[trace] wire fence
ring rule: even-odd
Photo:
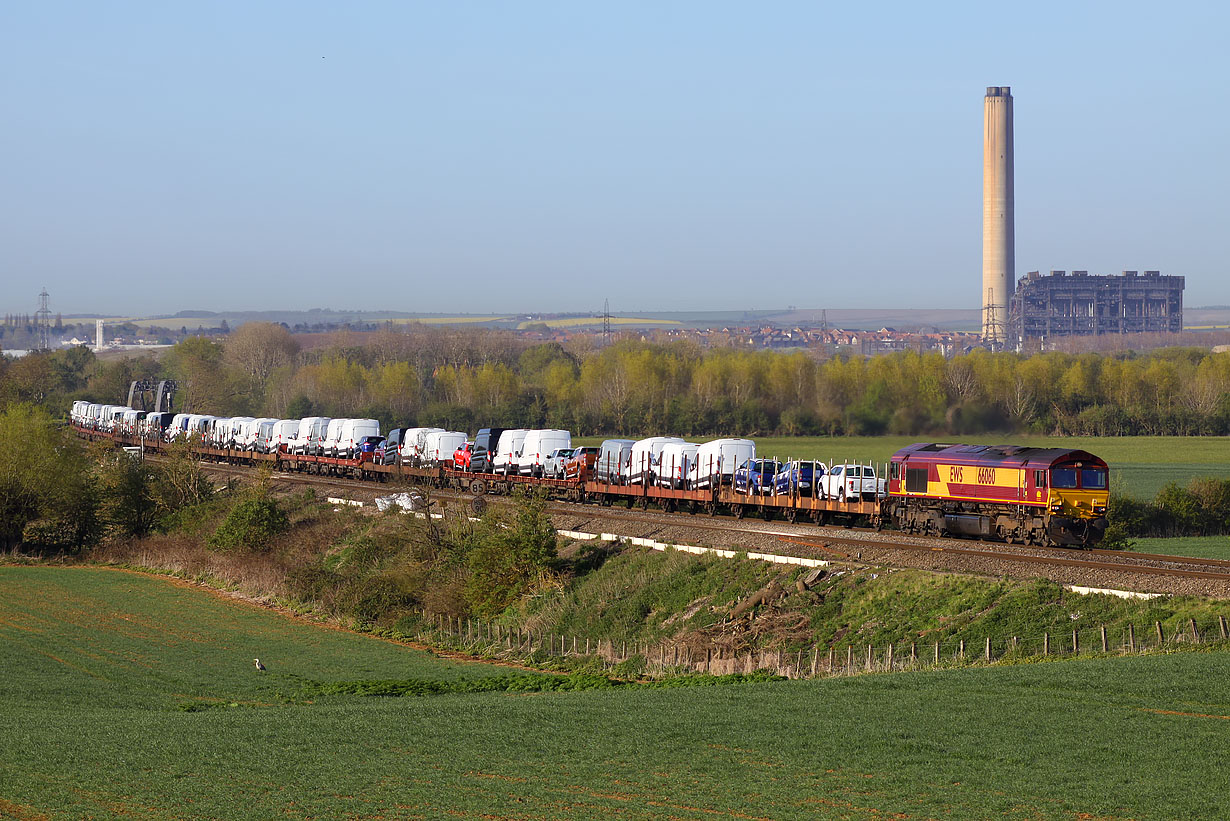
[[[806,648],[732,648],[724,645],[669,641],[622,641],[531,630],[472,619],[420,612],[410,637],[427,644],[461,651],[476,656],[526,664],[562,661],[574,666],[654,676],[688,673],[723,675],[764,670],[792,679],[992,664],[1001,662],[1052,657],[1123,655],[1165,652],[1201,645],[1230,645],[1227,616],[1078,627],[1030,636],[960,637],[929,641],[918,638],[895,642],[819,644]]]

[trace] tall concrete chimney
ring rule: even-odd
[[[982,309],[982,334],[984,341],[996,346],[1008,343],[1008,308],[1015,282],[1013,100],[1009,87],[988,87],[984,101],[984,190],[982,291],[979,296]]]

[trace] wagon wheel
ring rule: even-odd
[[[638,501],[637,504],[640,510],[644,511],[647,510],[649,503],[648,497],[641,496]]]
[[[476,495],[484,495],[486,492],[486,483],[481,479],[473,479],[470,483],[469,488],[470,492]]]
[[[795,508],[788,508],[785,513],[785,519],[791,524],[797,523],[798,515],[798,510]]]
[[[733,504],[732,507],[732,513],[736,519],[743,519],[745,514],[745,506],[741,504]]]
[[[761,514],[764,521],[771,521],[774,515],[774,508],[762,505],[760,509]]]
[[[716,503],[712,502],[706,502],[703,506],[704,511],[711,517],[715,516],[717,512],[717,507]]]

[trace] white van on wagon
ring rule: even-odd
[[[264,452],[279,452],[283,450],[290,452],[290,444],[296,437],[303,420],[289,419],[283,419],[273,424],[269,439],[264,444]]]
[[[399,449],[401,454],[402,463],[414,466],[418,466],[422,463],[426,446],[426,438],[429,433],[442,432],[443,428],[431,427],[416,427],[406,429],[402,435],[402,441]]]
[[[545,460],[556,448],[572,448],[570,431],[559,429],[535,429],[528,431],[521,445],[517,459],[517,473],[541,478],[545,473]]]
[[[529,429],[506,429],[500,436],[497,452],[492,461],[492,472],[507,475],[519,472],[519,457],[526,437],[529,433]]]
[[[424,438],[424,447],[420,457],[422,462],[428,466],[437,466],[441,464],[451,464],[454,452],[468,440],[468,434],[464,432],[440,430],[427,433]]]
[[[331,419],[323,436],[318,445],[317,454],[329,457],[334,455],[345,425],[348,420],[347,418],[335,418]]]
[[[684,443],[683,439],[678,437],[660,436],[646,438],[635,442],[632,448],[626,476],[626,484],[652,484],[656,473],[659,456],[666,445],[672,443]]]
[[[735,470],[745,462],[756,457],[756,449],[754,440],[737,438],[723,438],[701,444],[694,457],[694,464],[690,470],[688,486],[693,489],[706,489],[732,483]]]
[[[672,442],[664,445],[658,457],[656,471],[656,484],[660,486],[675,489],[683,489],[689,486],[690,473],[700,444],[687,442]]]
[[[324,431],[331,419],[327,417],[314,416],[301,419],[296,434],[289,444],[287,450],[293,454],[308,454],[314,446],[317,439]]]
[[[333,454],[339,458],[354,458],[358,453],[360,441],[367,436],[378,436],[380,432],[379,422],[375,419],[348,419],[343,422],[338,439],[333,449]]]

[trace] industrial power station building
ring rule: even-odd
[[[1089,276],[1087,271],[1052,270],[1048,276],[1035,271],[1019,279],[1010,301],[1008,325],[1011,337],[1019,346],[1029,340],[1050,340],[1057,337],[1088,335],[1146,333],[1179,333],[1183,327],[1183,292],[1185,281],[1184,276],[1162,276],[1159,271],[1124,271],[1120,276]]]
[[[1158,271],[1125,271],[1119,276],[1089,276],[1087,271],[1051,271],[1048,277],[1033,271],[1015,282],[1014,181],[1014,128],[1013,99],[1010,86],[987,86],[984,102],[983,235],[982,289],[979,295],[982,307],[982,342],[993,350],[1024,346],[1027,342],[1048,341],[1057,337],[1112,334],[1175,333],[1182,332],[1184,276],[1161,276]]]

